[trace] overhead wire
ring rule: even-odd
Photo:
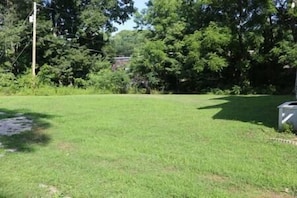
[[[36,4],[39,6],[45,9],[55,11],[59,13],[62,13],[71,17],[74,15],[72,14],[71,13],[56,9],[52,8],[46,6],[41,4]],[[100,51],[95,49],[87,48],[85,49],[87,50],[95,52],[102,52]],[[69,47],[79,49],[79,47],[75,46],[71,46]],[[53,41],[46,39],[44,39],[44,41],[53,42]],[[91,40],[93,39],[89,38],[86,37],[86,38],[83,39]],[[68,36],[71,35],[70,33]],[[71,36],[76,36],[74,35],[73,35]],[[101,43],[103,43],[102,40]]]
[[[58,13],[62,13],[66,15],[72,16],[73,14],[70,13],[62,10],[61,9],[57,9],[51,8],[40,4],[36,4],[39,6],[45,9],[58,12]]]
[[[17,62],[19,58],[23,53],[25,49],[30,45],[28,44],[32,41],[29,41],[21,51],[18,56],[17,56],[15,60],[12,64],[13,65]],[[24,26],[26,22],[27,22],[29,17],[33,14],[33,9],[32,9],[27,16],[24,21],[23,20],[22,26]],[[27,39],[27,37],[24,38],[20,41],[21,42]]]
[[[24,52],[27,47],[28,47],[31,42],[30,40],[28,43],[27,41],[27,43],[18,55],[15,60],[12,64],[13,65],[17,62],[20,57]],[[26,23],[27,22],[28,22],[29,17],[32,15],[34,10],[32,9],[28,14],[24,20],[22,24],[23,27]],[[39,6],[46,9],[50,10],[54,10],[54,9],[46,7],[46,6],[40,4],[36,4]],[[27,37],[24,38],[19,41],[21,42],[25,40],[29,38]],[[2,58],[3,57],[5,53],[1,54],[0,58]],[[70,16],[70,14],[65,12],[65,14],[69,14]],[[91,50],[93,49],[88,49]],[[95,51],[94,49],[93,51]]]
[[[27,47],[28,47],[31,42],[30,40],[24,47],[18,55],[14,61],[12,65],[13,65],[17,62],[20,57],[24,52]],[[32,9],[28,14],[24,20],[22,24],[23,27],[28,21],[28,20],[31,15],[32,15],[34,10]],[[50,8],[46,6],[40,4],[36,4],[39,6],[45,9],[51,10],[53,11],[57,11],[56,9]],[[86,48],[87,50],[95,52],[101,52],[99,51],[94,49]],[[63,11],[62,11],[64,15],[65,14],[71,16],[71,14],[67,12]],[[20,43],[21,42],[25,40],[29,38],[27,37],[26,37],[22,39],[21,39]],[[0,58],[2,58],[3,57],[5,53],[1,54]],[[79,47],[72,46],[70,47],[76,48],[78,49]],[[54,41],[46,40],[47,41],[53,42]],[[61,10],[59,11],[60,13],[61,11]]]
[[[29,46],[30,41],[28,42],[27,43],[24,48],[23,48],[19,54],[16,58],[15,61],[11,64],[13,65],[17,62],[19,58],[23,53],[25,49]]]
[[[33,14],[33,8],[29,13],[25,19],[22,24],[22,26],[26,23],[28,18]]]
[[[50,10],[55,10],[52,8],[50,8],[41,4],[36,3],[36,5],[37,5],[43,8]]]
[[[30,40],[21,51],[16,58],[12,65],[14,65],[22,54],[23,54],[24,50],[29,46]],[[22,24],[22,26],[24,26],[28,19],[32,14],[33,13],[33,9],[32,9],[24,20]],[[29,38],[27,37],[26,37],[22,39],[18,42],[21,42]],[[0,57],[1,58],[6,54],[4,53],[2,53]]]
[[[89,48],[81,48],[87,50],[91,52],[92,50],[92,52],[96,52],[100,53],[101,51],[95,49]],[[78,46],[70,45],[71,48],[80,49],[80,46]],[[43,41],[47,41],[49,42],[56,43],[54,41],[47,39],[43,39]]]

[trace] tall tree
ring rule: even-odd
[[[28,38],[29,33],[27,27],[28,29],[28,24],[26,20],[20,20],[20,16],[25,19],[29,11],[26,9],[28,5],[28,1],[22,2],[24,6],[23,10],[19,11],[21,4],[22,3],[8,0],[0,3],[0,47],[1,51],[0,60],[0,68],[6,72],[16,75],[21,72],[25,70],[24,66],[25,66],[27,59],[23,57],[20,58],[19,56],[28,45],[30,40]]]
[[[52,73],[48,77],[54,81],[64,85],[73,84],[76,78],[86,79],[88,74],[96,64],[94,62],[99,60],[106,56],[104,48],[109,41],[111,33],[116,30],[113,23],[122,23],[128,19],[135,10],[133,0],[38,0],[37,31],[37,73],[43,71],[39,74]],[[6,0],[0,2],[0,69],[6,72],[10,72],[16,76],[24,74],[31,64],[31,44],[32,26],[28,21],[28,17],[32,10],[32,0]]]
[[[160,46],[157,50],[164,52],[164,59],[160,63],[160,69],[155,74],[164,84],[168,84],[167,88],[173,87],[178,91],[181,82],[187,86],[196,82],[200,82],[213,81],[213,86],[220,86],[221,84],[240,85],[243,90],[247,90],[252,86],[263,86],[272,84],[276,84],[280,85],[282,67],[287,64],[294,66],[293,57],[293,49],[296,42],[296,34],[295,10],[291,10],[292,0],[229,0],[225,1],[209,0],[202,1],[190,0],[176,0],[172,1],[150,0],[146,12],[144,12],[142,17],[138,16],[138,24],[147,24],[151,32],[148,42],[157,42]],[[149,56],[154,56],[155,48],[149,50],[142,50],[142,57],[146,58],[143,62],[150,60]],[[205,84],[196,88],[200,89],[211,84]],[[287,63],[278,58],[281,56],[289,58],[283,58]],[[153,62],[141,65],[150,65],[154,65]],[[291,44],[281,48],[286,43]],[[137,62],[141,62],[139,57]],[[191,90],[196,89],[193,86]]]
[[[111,44],[115,51],[116,56],[131,56],[133,53],[133,51],[144,43],[146,31],[128,30],[124,30],[111,37]]]
[[[56,74],[53,80],[63,85],[73,85],[76,79],[87,79],[88,74],[95,65],[94,61],[100,61],[102,56],[103,57],[107,56],[105,47],[109,41],[111,33],[116,30],[113,24],[116,23],[122,23],[129,19],[131,15],[135,10],[133,0],[113,0],[109,1],[95,0],[54,0],[46,2],[46,11],[43,13],[44,25],[51,21],[51,32],[48,28],[48,34],[45,33],[46,25],[41,31],[44,35],[40,40],[40,54],[43,58],[40,59],[40,63],[46,66],[44,73],[49,73],[49,71]],[[41,66],[40,70],[43,70]]]

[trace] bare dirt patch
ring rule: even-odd
[[[57,146],[60,150],[67,151],[69,151],[67,152],[74,150],[74,148],[73,144],[72,144],[68,142],[60,142],[60,144],[59,142]]]
[[[207,175],[203,175],[202,178],[207,180],[211,182],[221,183],[229,181],[228,180],[228,178],[220,175],[214,174],[209,174]]]
[[[49,185],[43,184],[39,184],[39,187],[46,190],[50,196],[51,197],[59,197],[68,198],[72,198],[69,196],[64,196],[57,187]]]
[[[270,192],[266,192],[261,195],[256,198],[293,198],[296,197],[287,193],[282,193]]]

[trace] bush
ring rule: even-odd
[[[74,86],[77,88],[85,88],[87,83],[86,82],[84,79],[80,78],[75,78],[74,81]]]
[[[11,73],[0,73],[0,87],[9,87],[15,83],[15,79],[16,79],[14,75]]]
[[[242,92],[242,90],[240,86],[236,85],[234,85],[231,90],[231,94],[236,95],[240,95]]]
[[[127,93],[129,88],[130,83],[130,79],[128,75],[125,71],[120,69],[118,70],[113,71],[109,69],[103,69],[97,73],[93,73],[89,75],[89,85],[94,86],[97,90],[102,90],[113,93]]]
[[[57,74],[56,70],[51,66],[46,64],[41,67],[39,72],[38,73],[38,78],[40,82],[41,83],[47,85],[53,85],[56,80],[57,82]]]
[[[31,73],[26,73],[28,74],[25,74],[21,76],[17,79],[17,84],[19,89],[34,89],[39,87],[40,83],[39,78],[36,76],[34,77],[33,78]]]
[[[1,94],[6,95],[14,94],[17,90],[18,88],[16,82],[16,77],[11,73],[0,73],[0,90]]]
[[[291,134],[296,134],[296,130],[294,130],[294,128],[293,124],[289,123],[285,123],[282,125],[282,129],[281,132]]]

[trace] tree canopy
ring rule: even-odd
[[[296,67],[296,51],[297,27],[296,22],[297,10],[292,5],[292,0],[230,0],[226,1],[210,0],[150,0],[147,4],[147,9],[138,14],[138,24],[146,26],[150,31],[147,37],[148,41],[142,46],[132,63],[132,67],[137,74],[150,81],[149,76],[154,76],[150,83],[154,88],[177,91],[199,91],[212,88],[226,88],[239,87],[241,93],[250,93],[254,87],[260,88],[273,87],[281,91],[291,89],[293,84],[292,71],[283,69],[286,65],[292,68]]]
[[[84,87],[89,86],[110,87],[107,82],[112,82],[125,87],[133,85],[140,86],[145,86],[148,90],[153,89],[178,92],[206,92],[217,88],[230,91],[227,93],[288,93],[292,91],[297,63],[297,8],[292,0],[228,0],[224,1],[212,0],[148,0],[146,9],[136,12],[133,0],[38,0],[37,31],[37,66],[36,71],[38,79],[43,83],[53,86],[71,86]],[[8,86],[29,73],[31,65],[31,52],[32,24],[28,23],[28,18],[32,13],[32,0],[7,0],[0,2],[0,87]],[[112,72],[112,66],[114,56],[133,56],[128,68]],[[138,29],[133,31],[123,31],[114,35],[116,29],[115,24],[122,24],[134,15]],[[115,89],[123,93],[124,87]]]
[[[116,31],[115,23],[121,24],[128,20],[135,11],[133,0],[38,0],[37,29],[37,61],[38,65],[36,71],[39,77],[44,81],[59,85],[73,85],[78,81],[87,80],[89,72],[98,71],[98,64],[109,57],[107,48],[112,32]],[[29,69],[31,64],[31,52],[32,24],[28,23],[28,18],[32,13],[33,2],[28,0],[7,0],[0,2],[0,73],[3,78],[11,77],[15,78],[26,73]]]

